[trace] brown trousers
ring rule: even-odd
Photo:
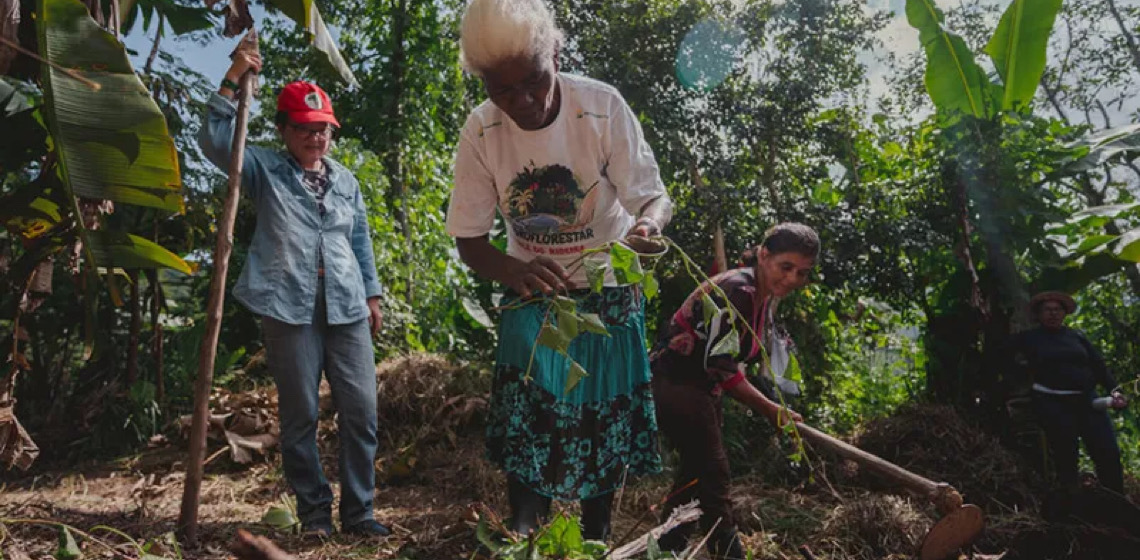
[[[680,461],[671,495],[666,504],[665,517],[678,506],[698,498],[702,512],[700,525],[703,532],[708,532],[717,523],[717,534],[735,534],[735,524],[731,514],[730,494],[731,474],[722,434],[722,406],[720,396],[691,384],[679,383],[660,376],[655,376],[652,383],[659,429],[679,453]]]

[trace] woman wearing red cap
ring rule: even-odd
[[[384,537],[391,531],[373,519],[374,458],[377,445],[376,384],[372,338],[381,327],[380,286],[377,278],[364,201],[357,182],[349,170],[327,157],[338,124],[328,95],[316,85],[298,81],[285,86],[278,97],[276,123],[285,151],[246,146],[242,171],[243,190],[254,203],[258,218],[246,261],[234,291],[235,298],[261,317],[267,357],[278,390],[282,456],[285,475],[296,496],[300,520],[306,533],[326,537],[332,533],[332,493],[319,460],[317,444],[318,388],[322,370],[329,381],[337,412],[340,443],[339,470],[341,486],[340,520],[343,532]],[[260,57],[239,52],[216,94],[210,98],[198,141],[208,159],[222,169],[228,168],[234,127],[236,82],[247,70],[260,71]]]

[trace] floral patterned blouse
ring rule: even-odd
[[[691,293],[663,331],[650,355],[654,375],[664,377],[676,382],[693,385],[715,392],[730,388],[745,380],[744,364],[763,361],[762,341],[767,333],[773,332],[773,318],[777,300],[770,297],[761,302],[757,301],[755,275],[752,268],[737,268],[717,275]],[[724,300],[712,287],[711,283],[719,287],[742,318],[750,322],[751,332],[739,318],[734,323],[727,311]],[[706,294],[718,308],[706,314]],[[734,325],[738,342],[735,346],[725,338],[732,336]]]

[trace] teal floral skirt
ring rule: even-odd
[[[568,392],[564,390],[570,362],[552,349],[534,345],[549,304],[537,303],[503,312],[499,330],[499,342],[486,436],[488,457],[506,472],[542,495],[565,501],[582,500],[615,491],[626,477],[659,472],[662,464],[657,449],[656,424],[644,330],[644,303],[639,289],[629,288],[605,288],[600,294],[587,291],[572,294],[581,313],[597,313],[606,324],[610,337],[592,333],[581,333],[569,346],[568,353],[588,374]]]

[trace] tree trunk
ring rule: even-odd
[[[129,306],[131,318],[130,323],[127,356],[126,381],[128,387],[132,386],[138,378],[138,351],[141,327],[140,292],[139,285],[140,277],[138,269],[132,269],[128,274],[130,283]]]
[[[152,341],[151,352],[154,363],[154,380],[156,391],[156,402],[161,404],[165,402],[164,357],[164,336],[163,327],[159,320],[162,306],[162,291],[159,283],[157,270],[150,269],[148,273],[148,281],[151,291],[151,319]]]
[[[151,74],[156,57],[159,52],[159,48],[164,31],[165,23],[165,13],[159,12],[158,17],[156,35],[152,45],[152,47],[143,69],[143,74],[148,76]]]
[[[211,282],[206,314],[207,323],[202,342],[194,394],[194,402],[184,489],[178,526],[188,544],[193,546],[197,544],[198,512],[201,484],[203,475],[209,412],[209,403],[221,324],[228,267],[233,244],[233,232],[240,195],[241,180],[248,118],[257,76],[248,71],[240,80],[240,98],[237,110],[227,193],[217,235],[215,250],[212,261],[215,267]],[[257,32],[252,28],[243,39],[239,49],[250,43],[255,53],[257,45]]]
[[[714,228],[713,235],[714,255],[717,271],[722,272],[728,270],[728,266],[723,229],[722,229],[719,219]]]
[[[390,188],[387,198],[390,208],[394,209],[405,246],[403,260],[406,272],[405,300],[409,303],[413,302],[415,295],[415,280],[413,268],[413,245],[409,214],[408,188],[405,179],[402,158],[405,140],[405,124],[402,108],[405,92],[406,54],[405,49],[405,36],[407,24],[407,0],[399,0],[393,15],[393,42],[388,73],[391,77],[392,101],[388,109],[388,118],[391,134],[386,164],[390,180]]]

